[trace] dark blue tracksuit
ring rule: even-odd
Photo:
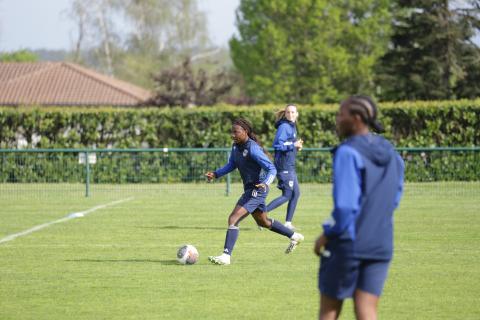
[[[276,173],[275,167],[266,155],[261,147],[254,141],[249,139],[244,145],[234,144],[227,164],[213,173],[218,178],[238,168],[244,184],[244,192],[236,204],[246,209],[250,213],[257,211],[265,212],[266,208],[265,201],[268,194],[268,186],[265,190],[256,188],[255,185],[260,184],[270,185],[274,180]],[[234,225],[230,225],[227,231],[223,253],[231,255],[239,234],[239,228]],[[290,238],[294,233],[279,222],[271,219],[271,225],[270,230]]]
[[[403,161],[390,143],[381,136],[369,134],[351,137],[334,150],[333,179],[333,189],[334,207],[331,220],[323,225],[324,233],[328,239],[326,249],[329,255],[324,254],[321,259],[319,286],[322,293],[337,299],[342,299],[352,296],[356,288],[379,296],[382,291],[388,268],[393,252],[393,212],[398,205],[403,191],[403,182],[404,166]]]
[[[238,168],[244,185],[244,193],[237,203],[244,207],[251,213],[257,209],[266,211],[265,200],[268,193],[268,188],[265,190],[256,189],[255,185],[262,183],[268,186],[272,183],[275,177],[276,173],[275,167],[265,154],[262,148],[254,141],[250,139],[243,145],[234,144],[227,164],[223,167],[215,171],[215,176],[218,178]]]
[[[277,130],[273,145],[275,152],[275,166],[277,170],[278,188],[282,190],[282,195],[271,202],[267,207],[267,211],[273,210],[288,201],[286,221],[292,221],[295,210],[300,194],[299,186],[295,168],[295,163],[297,151],[294,144],[297,140],[297,133],[295,123],[284,119],[282,119],[275,124]]]

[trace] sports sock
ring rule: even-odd
[[[281,223],[271,218],[270,219],[272,223],[270,230],[274,232],[285,236],[289,238],[294,234],[294,231],[291,230],[286,227]]]
[[[227,230],[224,248],[223,252],[229,255],[231,255],[237,239],[239,234],[239,227],[232,225],[227,229]]]

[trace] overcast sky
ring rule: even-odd
[[[0,51],[13,51],[21,49],[64,49],[68,50],[72,48],[73,38],[75,27],[69,20],[65,12],[70,8],[71,0],[0,0]],[[235,31],[235,10],[239,4],[240,0],[199,0],[201,8],[207,14],[210,37],[214,44],[227,47],[229,38]]]

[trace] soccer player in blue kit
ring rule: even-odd
[[[291,242],[284,253],[290,253],[304,239],[303,235],[295,232],[287,228],[281,223],[267,216],[265,201],[269,190],[269,186],[274,180],[276,173],[276,169],[265,153],[253,131],[251,125],[245,119],[239,118],[234,121],[232,125],[231,137],[234,142],[228,162],[225,166],[213,172],[208,172],[204,175],[210,180],[223,176],[237,168],[239,170],[244,186],[244,192],[238,201],[228,219],[228,226],[223,253],[219,256],[210,256],[209,259],[213,264],[228,265],[231,263],[231,255],[235,244],[239,234],[239,223],[250,214],[252,215],[258,225],[289,238]]]
[[[295,164],[297,151],[301,150],[303,146],[303,141],[297,137],[297,132],[296,123],[298,116],[297,106],[290,104],[283,110],[277,113],[277,121],[275,125],[277,129],[273,145],[275,152],[275,156],[274,161],[277,172],[278,184],[278,188],[282,190],[282,194],[267,205],[267,213],[271,211],[287,202],[287,210],[285,226],[290,229],[295,230],[292,221],[300,194],[299,184],[296,174]]]
[[[320,305],[319,320],[335,319],[339,317],[344,299],[353,297],[356,319],[377,319],[377,307],[393,253],[393,213],[399,203],[403,190],[404,162],[389,141],[378,135],[370,133],[370,129],[379,132],[384,131],[377,119],[377,106],[368,96],[352,96],[341,103],[336,121],[338,135],[345,140],[333,152],[333,193],[334,207],[331,218],[323,226],[323,233],[316,241],[314,250],[317,255],[321,255],[319,275]]]

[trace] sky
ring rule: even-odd
[[[70,7],[72,0],[0,0],[0,51],[13,51],[23,49],[61,49],[68,50],[72,49],[75,32],[75,25],[69,19],[66,12]],[[199,0],[200,7],[207,15],[210,38],[215,45],[227,47],[229,39],[235,31],[235,11],[239,4],[240,0]]]

